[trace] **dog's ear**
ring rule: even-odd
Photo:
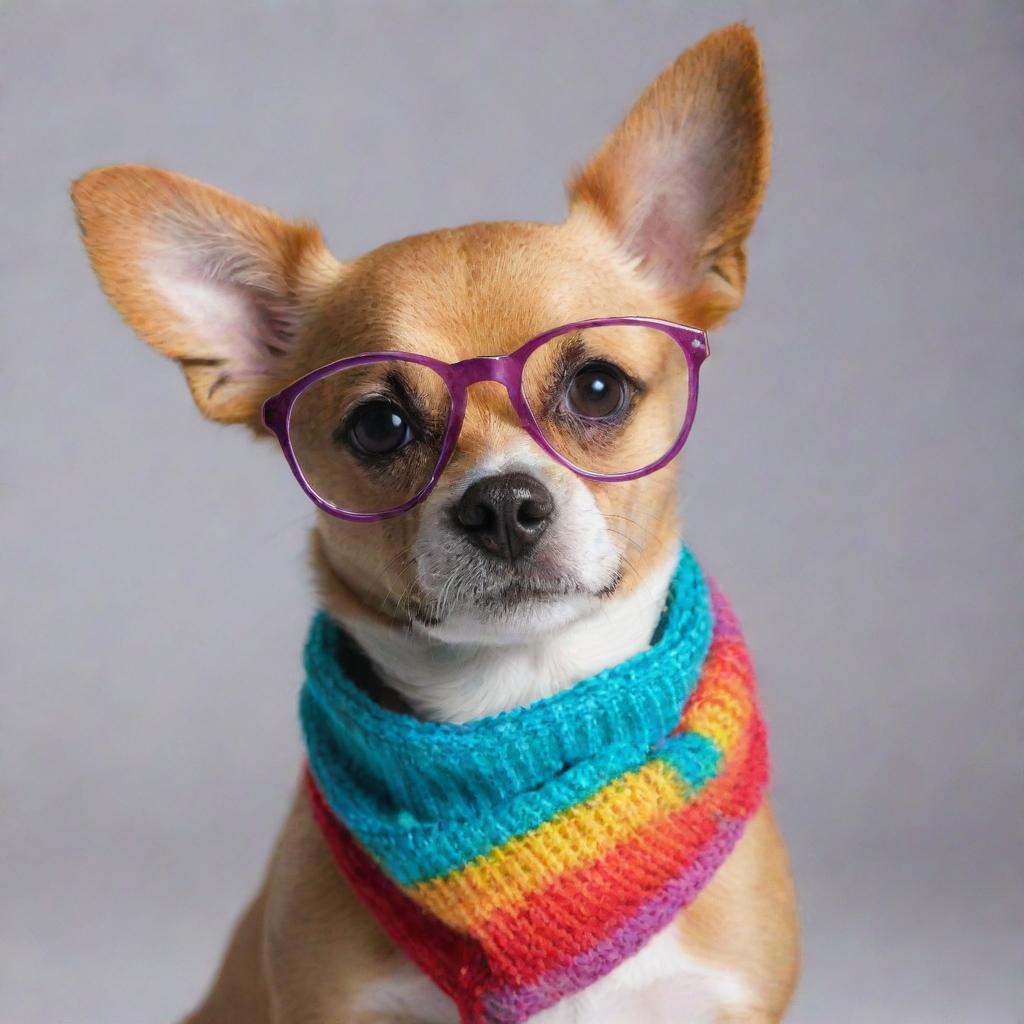
[[[215,421],[257,423],[261,402],[283,382],[297,333],[316,295],[337,275],[340,266],[328,252],[315,226],[288,222],[276,215],[193,180],[150,167],[113,166],[92,171],[76,181],[71,190],[85,246],[103,288],[117,310],[144,341],[180,363],[196,403],[204,414]]]
[[[627,254],[700,326],[711,326],[740,304],[746,279],[744,243],[758,212],[769,172],[770,133],[759,45],[751,29],[735,24],[711,35],[684,53],[650,85],[620,125],[568,187],[573,211],[595,210],[613,230]]]

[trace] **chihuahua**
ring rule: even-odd
[[[289,221],[186,177],[143,166],[105,166],[76,180],[72,195],[91,264],[111,302],[144,341],[178,362],[202,414],[270,437],[263,403],[320,368],[366,353],[401,353],[406,375],[376,372],[373,362],[350,380],[364,398],[334,434],[345,454],[332,463],[295,427],[286,452],[300,482],[318,505],[311,552],[322,605],[364,652],[375,670],[374,700],[426,720],[461,723],[535,702],[636,654],[651,642],[682,540],[676,477],[666,457],[654,472],[632,473],[678,432],[665,387],[644,395],[632,383],[630,335],[623,334],[623,366],[585,359],[566,386],[583,417],[602,424],[581,447],[579,431],[526,429],[538,418],[513,407],[512,391],[485,374],[464,390],[457,437],[443,426],[451,398],[430,376],[426,363],[483,365],[480,358],[507,355],[560,324],[576,325],[537,370],[523,366],[523,385],[579,363],[581,323],[616,317],[682,322],[701,335],[740,305],[746,278],[746,240],[760,206],[769,168],[769,127],[759,47],[750,29],[739,24],[714,33],[681,55],[644,93],[620,125],[569,183],[569,215],[562,224],[484,223],[407,238],[345,263],[333,258],[314,225]],[[455,1005],[397,950],[339,873],[300,785],[260,890],[238,923],[213,988],[188,1022],[206,1024],[457,1024]],[[795,987],[798,945],[794,892],[782,839],[766,802],[716,876],[677,920],[604,978],[534,1017],[545,1024],[779,1021]],[[317,424],[339,397],[327,387],[302,392],[307,424]],[[428,437],[445,434],[444,459],[416,455]],[[650,378],[668,379],[664,362],[649,365]]]

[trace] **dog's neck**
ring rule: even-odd
[[[628,659],[649,645],[663,608],[676,560],[674,555],[657,564],[638,585],[622,596],[608,598],[591,614],[550,634],[503,646],[444,643],[408,629],[393,627],[356,616],[342,616],[344,626],[368,655],[382,680],[422,719],[443,722],[463,722],[523,706],[560,691],[597,672]]]

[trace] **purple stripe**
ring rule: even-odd
[[[654,934],[667,926],[681,909],[689,904],[701,891],[731,851],[744,829],[745,819],[723,818],[713,838],[708,841],[683,873],[670,881],[643,905],[616,931],[590,949],[580,954],[564,967],[550,971],[532,985],[522,988],[509,987],[485,996],[485,1019],[488,1024],[518,1024],[533,1015],[591,984],[640,950]]]
[[[711,599],[711,605],[714,621],[714,637],[724,639],[742,639],[740,627],[736,616],[724,595],[713,581],[708,579],[709,590]]]

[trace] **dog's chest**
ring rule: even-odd
[[[714,1024],[721,1010],[743,1006],[745,987],[738,975],[695,958],[684,950],[673,928],[661,932],[640,951],[597,982],[531,1019],[531,1024]],[[376,1015],[381,1024],[460,1024],[455,1005],[416,967],[404,961],[390,974],[371,983],[357,1001],[357,1010]]]

